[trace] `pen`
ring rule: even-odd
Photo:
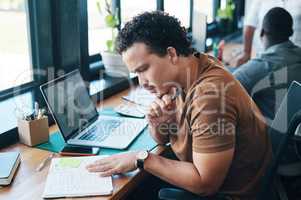
[[[36,119],[38,116],[39,109],[39,105],[38,102],[35,102],[34,105],[34,118]]]
[[[179,96],[181,92],[180,93],[180,89],[176,88],[176,92],[174,96],[171,97],[172,102],[173,101]]]
[[[30,120],[34,120],[34,116],[35,118],[34,113],[33,113],[29,115],[27,115],[25,116],[25,120],[30,121]]]
[[[39,109],[37,119],[41,119],[45,113],[45,109]]]
[[[168,106],[167,104],[167,109],[170,110],[171,108],[171,103],[175,101],[178,96],[179,96],[181,92],[180,93],[180,89],[176,88],[176,92],[175,93],[171,98],[171,102]]]
[[[41,171],[46,165],[55,155],[55,153],[51,153],[47,158],[42,161],[36,169],[36,171]]]
[[[147,108],[148,107],[144,105],[136,102],[133,100],[131,100],[125,97],[121,97],[122,99],[123,100],[136,105],[138,106]]]
[[[40,110],[39,108],[38,113],[37,119],[40,119],[42,117],[41,108]]]

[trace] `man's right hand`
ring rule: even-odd
[[[147,117],[151,134],[155,140],[159,143],[166,143],[168,139],[168,128],[170,123],[176,122],[176,108],[175,101],[172,101],[172,99],[171,95],[165,94],[167,95],[164,95],[160,98],[156,98],[154,102],[151,104]]]

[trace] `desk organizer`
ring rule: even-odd
[[[39,119],[29,120],[22,119],[18,119],[18,126],[19,138],[20,142],[29,146],[34,146],[41,143],[47,142],[49,138],[49,132],[48,117],[44,116]]]

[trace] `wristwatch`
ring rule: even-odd
[[[136,167],[140,169],[144,169],[144,161],[148,158],[149,154],[149,152],[145,150],[143,151],[138,152],[138,154],[136,156]]]

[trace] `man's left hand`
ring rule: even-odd
[[[108,157],[95,161],[94,163],[86,166],[87,170],[90,172],[100,172],[100,176],[111,176],[111,175],[123,173],[135,170],[136,168],[135,164],[136,160],[136,156],[137,152],[128,152],[126,153],[118,154]]]

